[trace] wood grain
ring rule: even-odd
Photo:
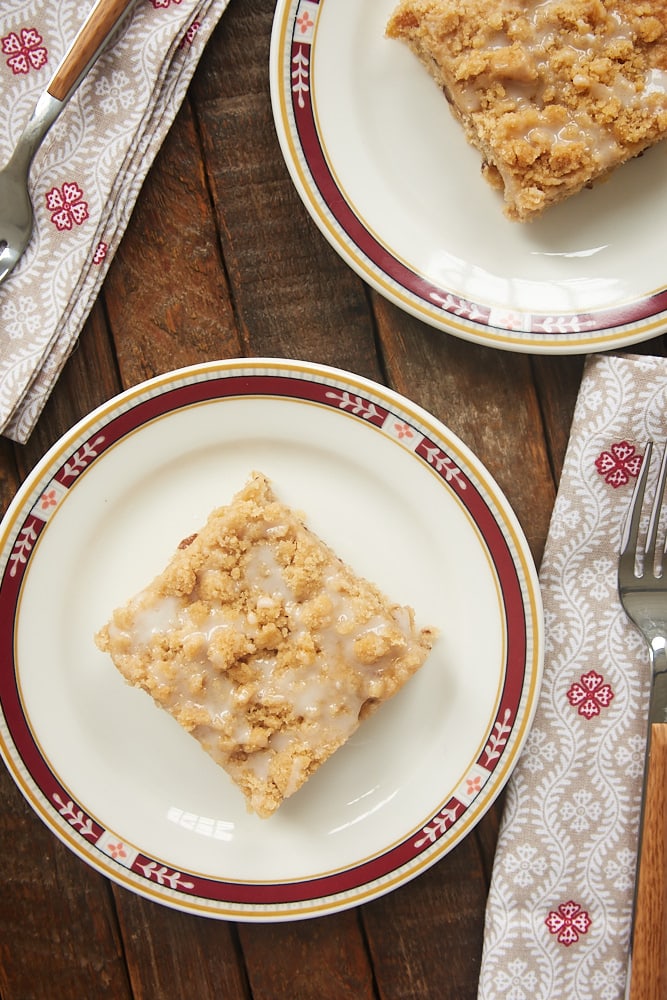
[[[559,482],[566,451],[578,391],[584,369],[585,357],[577,355],[569,358],[542,356],[537,356],[531,359],[531,367],[545,435],[545,445],[555,483]]]
[[[0,772],[0,796],[3,804],[0,843],[0,870],[3,874],[3,888],[0,894],[0,996],[5,1000],[42,1000],[69,1000],[90,995],[91,983],[95,984],[94,996],[111,1000],[124,1000],[131,996],[115,911],[106,879],[85,865],[36,818],[3,768]]]
[[[365,948],[356,911],[348,911],[303,922],[290,922],[271,925],[240,925],[239,934],[247,967],[253,1000],[336,1000],[347,997],[357,1000],[373,1000],[373,973]]]
[[[646,780],[644,814],[632,952],[630,1000],[664,1000],[667,995],[667,723],[651,725],[649,757]]]
[[[129,386],[170,370],[197,363],[239,355],[240,342],[202,163],[199,138],[191,108],[186,100],[155,161],[105,282],[103,294],[123,386]]]
[[[468,836],[446,857],[406,886],[365,906],[362,910],[381,1000],[475,1000],[481,959],[483,930],[480,918],[488,891],[476,839]]]
[[[71,45],[50,81],[48,91],[56,100],[65,101],[80,77],[109,37],[128,8],[133,4],[136,0],[98,0]]]
[[[119,924],[133,997],[137,1000],[174,1000],[181,997],[206,998],[223,998],[227,1000],[248,1000],[250,994],[235,927],[229,922],[195,916],[172,910],[114,886],[114,894],[119,916]]]
[[[373,327],[364,286],[323,239],[296,194],[281,155],[273,124],[268,77],[256,69],[267,66],[273,5],[267,3],[238,7],[238,18],[224,19],[220,27],[221,47],[211,46],[192,85],[206,169],[244,353],[272,357],[292,357],[348,368],[364,375],[379,377]]]

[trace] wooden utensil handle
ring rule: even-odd
[[[65,100],[85,70],[101,49],[106,39],[122,15],[134,0],[98,0],[57,69],[47,88],[49,95],[61,101]]]
[[[651,726],[649,755],[644,804],[644,815],[636,903],[632,954],[630,1000],[664,1000],[667,996],[667,724],[655,723]]]

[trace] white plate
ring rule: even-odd
[[[30,475],[5,516],[0,533],[0,743],[8,767],[25,797],[54,833],[89,864],[131,890],[189,912],[245,920],[289,919],[325,913],[372,898],[407,881],[452,849],[483,815],[509,776],[533,716],[541,673],[542,629],[540,594],[529,549],[508,503],[475,457],[435,419],[403,398],[372,382],[340,371],[294,362],[244,359],[172,372],[128,391],[97,410],[66,434]],[[199,528],[212,508],[231,499],[254,468],[269,474],[281,498],[307,512],[310,525],[360,572],[442,631],[427,664],[394,700],[387,704],[269,821],[247,814],[239,791],[192,739],[142,692],[128,687],[92,638],[114,609],[163,568],[179,540]]]
[[[667,143],[660,144],[595,187],[548,211],[543,218],[527,225],[509,222],[502,214],[501,197],[481,178],[479,154],[469,146],[438,88],[404,44],[383,35],[396,0],[278,0],[271,47],[271,87],[275,122],[283,154],[297,189],[311,215],[331,244],[361,277],[402,308],[446,332],[495,347],[545,353],[580,353],[620,347],[658,335],[667,325],[667,274],[664,218],[667,213]]]

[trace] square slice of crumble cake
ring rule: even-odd
[[[387,36],[403,40],[423,63],[444,92],[470,143],[481,151],[485,177],[504,194],[506,216],[524,222],[540,215],[544,209],[569,197],[662,139],[667,133],[667,0],[539,0],[401,0],[387,25]]]
[[[108,652],[128,683],[145,690],[190,733],[239,786],[251,811],[267,818],[313,774],[348,739],[361,723],[382,702],[393,696],[424,663],[436,635],[432,628],[416,629],[412,609],[392,603],[374,584],[360,578],[305,526],[302,517],[277,499],[267,478],[256,472],[229,505],[214,510],[202,530],[182,542],[164,571],[146,588],[116,612],[95,638],[100,649]]]

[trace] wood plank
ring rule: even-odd
[[[505,793],[501,792],[498,798],[480,821],[473,834],[479,846],[482,868],[487,888],[487,893],[491,882],[492,872],[500,825],[504,807]]]
[[[38,820],[14,785],[6,768],[0,770],[0,796],[3,806],[0,816],[0,867],[4,874],[0,904],[0,994],[4,1000],[25,1000],[32,997],[59,1000],[91,996],[119,1000],[131,997],[115,914],[106,880],[73,854]]]
[[[373,331],[364,286],[326,242],[306,212],[293,187],[279,149],[272,118],[268,74],[257,70],[267,66],[273,4],[237,4],[225,15],[214,45],[210,46],[193,83],[193,97],[202,138],[206,167],[218,218],[218,226],[245,354],[296,358],[349,368],[361,374],[379,377]]]
[[[468,836],[448,855],[416,879],[400,889],[365,906],[362,911],[381,1000],[475,1000],[482,950],[482,924],[479,918],[483,910],[487,892],[476,841]]]
[[[372,973],[358,923],[357,912],[353,910],[305,921],[258,925],[240,925],[239,933],[247,965],[253,1000],[340,1000],[348,997],[357,1000],[370,1000],[374,997]]]
[[[146,183],[106,279],[103,292],[123,383],[126,387],[179,367],[238,355],[240,347],[216,231],[201,161],[199,141],[189,101],[185,101],[150,171],[150,181]]]
[[[571,424],[584,365],[585,357],[577,356],[564,358],[544,356],[537,356],[532,360],[532,365],[543,417],[548,448],[555,482],[559,483],[570,431]]]
[[[275,6],[274,0],[233,0],[214,31],[203,54],[191,88],[192,97],[197,107],[223,99],[232,100],[240,96],[269,93],[268,64],[270,36]]]
[[[637,887],[631,955],[631,979],[629,1000],[663,1000],[667,994],[667,723],[651,722],[649,736],[649,754],[646,764],[646,783],[644,793]]]
[[[207,160],[211,170],[211,189],[219,209],[223,248],[242,334],[244,353],[257,356],[287,357],[350,368],[361,374],[378,377],[373,331],[361,282],[342,263],[306,217],[275,150],[257,143],[254,137],[272,127],[265,98],[246,97],[234,102],[217,102],[200,109]],[[209,137],[214,134],[222,139],[221,145],[211,146]]]
[[[125,954],[130,974],[134,1000],[172,1000],[183,997],[204,998],[222,997],[226,1000],[247,1000],[250,996],[234,925],[229,922],[189,915],[152,902],[115,885],[113,891],[117,906]]]

